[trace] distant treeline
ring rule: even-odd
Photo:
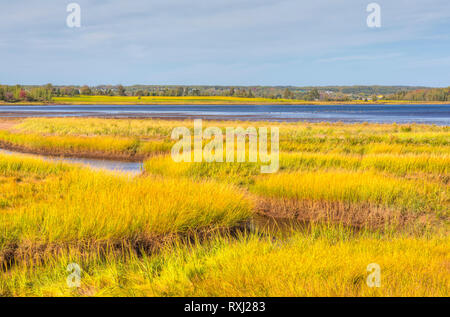
[[[44,86],[12,86],[0,85],[0,100],[7,102],[31,101],[50,102],[53,97],[72,97],[82,95],[125,96],[135,96],[139,97],[146,96],[221,96],[255,98],[286,99],[314,101],[386,100],[427,101],[450,101],[450,88],[434,88],[403,86],[332,86],[310,87],[280,86],[185,86],[163,85],[147,85],[121,86],[103,85],[91,87],[87,86],[55,86],[48,84]]]
[[[412,91],[404,91],[398,92],[388,97],[390,98],[388,99],[395,100],[422,101],[450,101],[450,87],[446,88],[421,89]]]
[[[0,85],[0,101],[11,102],[29,101],[30,102],[36,101],[43,102],[50,102],[53,96],[54,90],[53,86],[50,84],[43,86],[33,86],[23,87],[19,85],[13,86]]]
[[[182,96],[217,96],[234,97],[253,98],[290,99],[313,100],[321,98],[318,89],[304,89],[292,87],[277,87],[241,86],[237,87],[227,86],[144,86],[138,85],[125,87],[121,85],[117,86],[102,86],[90,87],[86,86],[78,87],[56,87],[54,92],[56,96],[96,95],[125,96],[169,96],[173,97]]]
[[[393,94],[404,91],[406,92],[421,89],[426,89],[426,87],[392,86],[326,86],[316,87],[310,86],[306,87],[284,86],[193,86],[135,85],[126,87],[118,86],[104,86],[90,87],[84,86],[80,88],[85,92],[91,91],[92,94],[113,94],[139,96],[232,96],[236,97],[282,99],[315,100],[336,100],[345,101],[359,99],[367,99],[376,96]]]

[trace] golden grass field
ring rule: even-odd
[[[201,104],[208,105],[259,105],[263,104],[270,105],[281,105],[285,104],[306,105],[324,105],[347,104],[415,104],[449,104],[449,102],[427,101],[423,101],[417,102],[413,101],[391,100],[367,101],[358,100],[348,101],[312,101],[288,99],[254,98],[239,97],[219,96],[180,96],[176,97],[166,96],[144,96],[140,97],[134,96],[119,96],[82,95],[71,97],[53,97],[50,104],[67,105],[134,105],[138,104],[147,105],[157,105],[161,104],[170,105],[187,105],[192,104],[197,105]],[[50,103],[34,102],[23,102],[7,103],[0,101],[0,105],[27,105],[31,104],[35,105],[46,104]]]
[[[175,163],[170,156],[172,128],[182,126],[193,128],[192,120],[169,121],[148,119],[31,118],[0,122],[0,148],[47,155],[106,158],[128,161],[145,161],[143,174],[135,177],[126,174],[91,170],[80,165],[49,161],[27,156],[0,154],[0,296],[449,296],[450,270],[449,214],[450,208],[450,128],[445,126],[380,124],[232,122],[204,121],[204,127],[260,127],[276,125],[280,128],[280,170],[274,174],[260,174],[260,163]],[[303,224],[279,231],[250,227],[256,217],[291,219]],[[69,263],[77,263],[83,269],[80,288],[69,288],[66,282]],[[366,285],[367,265],[377,263],[381,268],[381,287],[370,288]]]

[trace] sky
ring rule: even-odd
[[[298,86],[351,85],[405,85],[443,87],[450,86],[450,0],[193,0],[7,0],[0,0],[0,84],[39,84],[52,83],[56,85],[144,84],[179,85],[286,85]],[[381,7],[381,28],[370,28],[367,24],[367,5],[375,1]],[[68,15],[67,4],[77,2],[81,9],[81,27],[68,28],[66,21]]]

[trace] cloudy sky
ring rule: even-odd
[[[197,84],[220,85],[350,85],[357,84],[450,86],[450,0],[375,0],[381,7],[381,28],[368,28],[366,21],[368,14],[365,7],[374,0],[116,0],[19,0],[13,1],[1,0],[0,13],[0,84],[41,84],[50,82],[56,84]],[[75,1],[81,6],[81,28],[68,28],[66,6]]]

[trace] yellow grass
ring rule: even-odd
[[[10,177],[3,182],[0,192],[0,200],[2,208],[0,215],[0,230],[2,237],[0,241],[0,262],[8,260],[6,253],[12,249],[18,257],[24,252],[33,257],[35,253],[62,248],[68,245],[77,245],[81,248],[90,245],[130,244],[139,243],[149,244],[165,235],[192,232],[204,229],[225,228],[232,227],[251,216],[251,204],[239,190],[229,185],[210,182],[195,183],[191,181],[154,178],[131,178],[125,175],[119,176],[77,168],[61,168],[59,173],[48,173],[48,167],[50,163],[37,160],[5,157],[0,154],[0,161],[10,163],[0,165],[0,172]],[[16,177],[24,172],[34,171],[39,164],[42,172],[37,174],[47,173],[49,177],[34,181],[25,182]]]
[[[388,100],[366,101],[359,100],[347,101],[313,101],[286,99],[256,98],[217,96],[181,96],[177,97],[171,96],[143,96],[140,98],[136,96],[107,96],[97,95],[95,96],[82,95],[71,97],[53,97],[50,104],[73,104],[77,105],[81,104],[90,105],[100,104],[111,105],[115,105],[158,104],[181,104],[185,105],[196,104],[213,104],[222,105],[235,104],[239,105],[244,104],[270,104],[281,105],[285,104],[306,105],[353,105],[392,104],[448,104],[448,102],[430,101],[416,101]],[[22,101],[11,104],[22,105],[28,105],[49,104],[41,102],[26,102]],[[7,105],[12,103],[0,101],[0,105]]]
[[[252,236],[240,239],[218,238],[207,244],[196,243],[191,247],[180,246],[163,250],[161,254],[139,257],[132,253],[122,257],[112,252],[101,258],[96,256],[84,257],[76,252],[68,252],[47,261],[45,266],[39,265],[32,267],[21,265],[12,269],[0,279],[0,295],[7,296],[234,296],[434,296],[448,296],[450,282],[449,266],[448,237],[420,238],[400,237],[352,236],[349,232],[333,229],[314,229],[307,233],[296,233],[286,242]],[[78,263],[82,269],[81,287],[73,289],[66,287],[67,263]],[[370,272],[366,269],[371,262],[380,265],[380,287],[369,287],[367,282]]]
[[[175,163],[168,153],[174,141],[169,139],[172,129],[179,126],[194,127],[191,120],[166,121],[153,120],[76,118],[36,118],[23,120],[6,131],[0,131],[0,143],[45,154],[72,155],[100,154],[105,157],[129,159],[147,157],[144,174],[136,177],[105,172],[96,172],[77,166],[17,156],[0,155],[0,296],[341,296],[449,296],[449,203],[450,127],[384,124],[229,122],[204,121],[204,127],[280,126],[280,172],[269,175],[260,175],[260,163]],[[287,234],[236,232],[238,228],[256,213],[319,220],[325,225],[294,229]],[[67,264],[77,262],[83,268],[82,285],[78,290],[67,287]],[[381,288],[371,288],[366,285],[367,267],[372,262],[381,266]],[[405,221],[389,229],[384,222],[393,213]],[[412,230],[404,224],[410,218],[428,230]],[[345,219],[356,219],[358,230],[344,229],[341,225],[353,225]],[[338,224],[327,222],[333,214],[340,216]],[[365,226],[375,220],[381,225]]]
[[[356,203],[366,202],[387,207],[394,207],[402,210],[416,212],[443,212],[448,213],[450,207],[448,203],[450,192],[448,186],[440,186],[434,183],[421,180],[408,180],[400,178],[378,175],[372,172],[344,172],[338,171],[318,172],[281,173],[257,178],[252,188],[255,192],[264,196],[274,197],[293,198],[298,200],[337,201]]]
[[[141,160],[152,155],[169,152],[171,147],[171,143],[159,140],[147,141],[142,141],[138,138],[128,137],[114,137],[110,136],[94,137],[72,136],[43,136],[39,134],[30,134],[12,133],[5,131],[0,131],[0,145],[4,148],[40,154],[54,155],[108,158]]]
[[[144,96],[140,97],[132,96],[84,96],[72,97],[53,97],[53,103],[60,104],[133,104],[131,105],[140,104],[289,104],[298,103],[299,101],[284,99],[254,98],[233,97],[211,96],[186,96],[180,97],[158,96]],[[308,103],[304,101],[299,103]]]

